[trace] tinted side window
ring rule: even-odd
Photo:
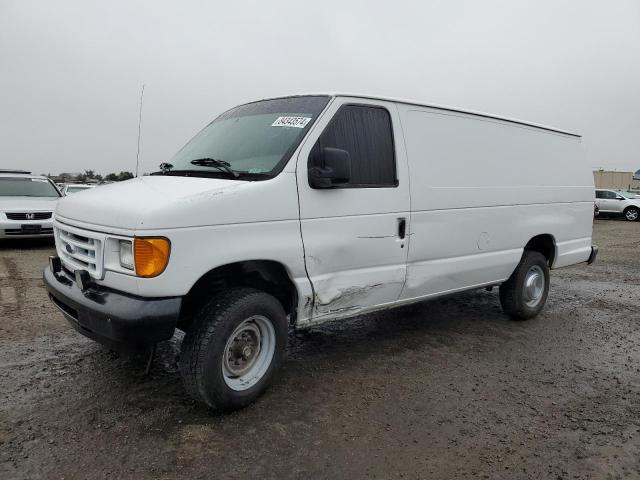
[[[617,195],[614,192],[608,191],[607,191],[603,193],[605,193],[605,198],[608,199],[616,199]]]
[[[340,109],[320,137],[312,150],[309,161],[314,165],[321,166],[321,149],[326,147],[342,149],[349,153],[351,161],[351,179],[348,185],[353,187],[380,186],[397,186],[394,148],[391,119],[387,110],[383,108],[357,105],[347,105]]]
[[[603,192],[601,191],[596,191],[595,193],[595,197],[598,198],[604,198]]]

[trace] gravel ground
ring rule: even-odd
[[[121,358],[73,331],[46,298],[40,273],[53,249],[50,242],[0,243],[0,479],[188,478],[405,478],[576,479],[640,478],[640,223],[597,219],[593,237],[601,249],[597,264],[554,271],[548,303],[540,317],[527,322],[511,322],[501,314],[497,292],[477,291],[291,334],[288,358],[280,378],[261,400],[246,410],[221,416],[194,404],[183,391],[177,369],[180,337],[160,345],[150,376],[143,376],[144,360]]]

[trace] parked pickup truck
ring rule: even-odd
[[[178,328],[185,331],[179,367],[190,395],[212,408],[229,409],[245,406],[266,390],[284,359],[288,331],[462,291],[499,285],[500,302],[507,316],[521,321],[538,315],[548,296],[550,269],[594,260],[598,249],[592,245],[593,176],[583,157],[581,137],[560,130],[457,109],[371,96],[328,94],[268,99],[235,107],[216,118],[153,174],[63,198],[56,209],[54,226],[57,253],[43,275],[51,300],[80,333],[114,348],[126,346],[145,347],[170,338]]]

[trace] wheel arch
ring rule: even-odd
[[[196,281],[184,298],[178,323],[178,327],[182,329],[186,328],[191,324],[193,315],[200,306],[204,302],[220,292],[233,287],[252,287],[270,294],[276,298],[281,304],[289,318],[291,323],[295,323],[297,312],[298,292],[289,272],[285,265],[277,261],[257,259],[235,262],[219,266],[207,272]]]
[[[544,255],[548,262],[549,267],[552,267],[557,257],[557,245],[554,236],[548,233],[540,234],[533,237],[528,241],[524,248],[525,251],[536,251]]]

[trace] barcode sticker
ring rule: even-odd
[[[308,117],[299,117],[289,116],[287,117],[279,117],[275,120],[271,126],[276,127],[283,127],[304,128],[309,122],[312,119]]]

